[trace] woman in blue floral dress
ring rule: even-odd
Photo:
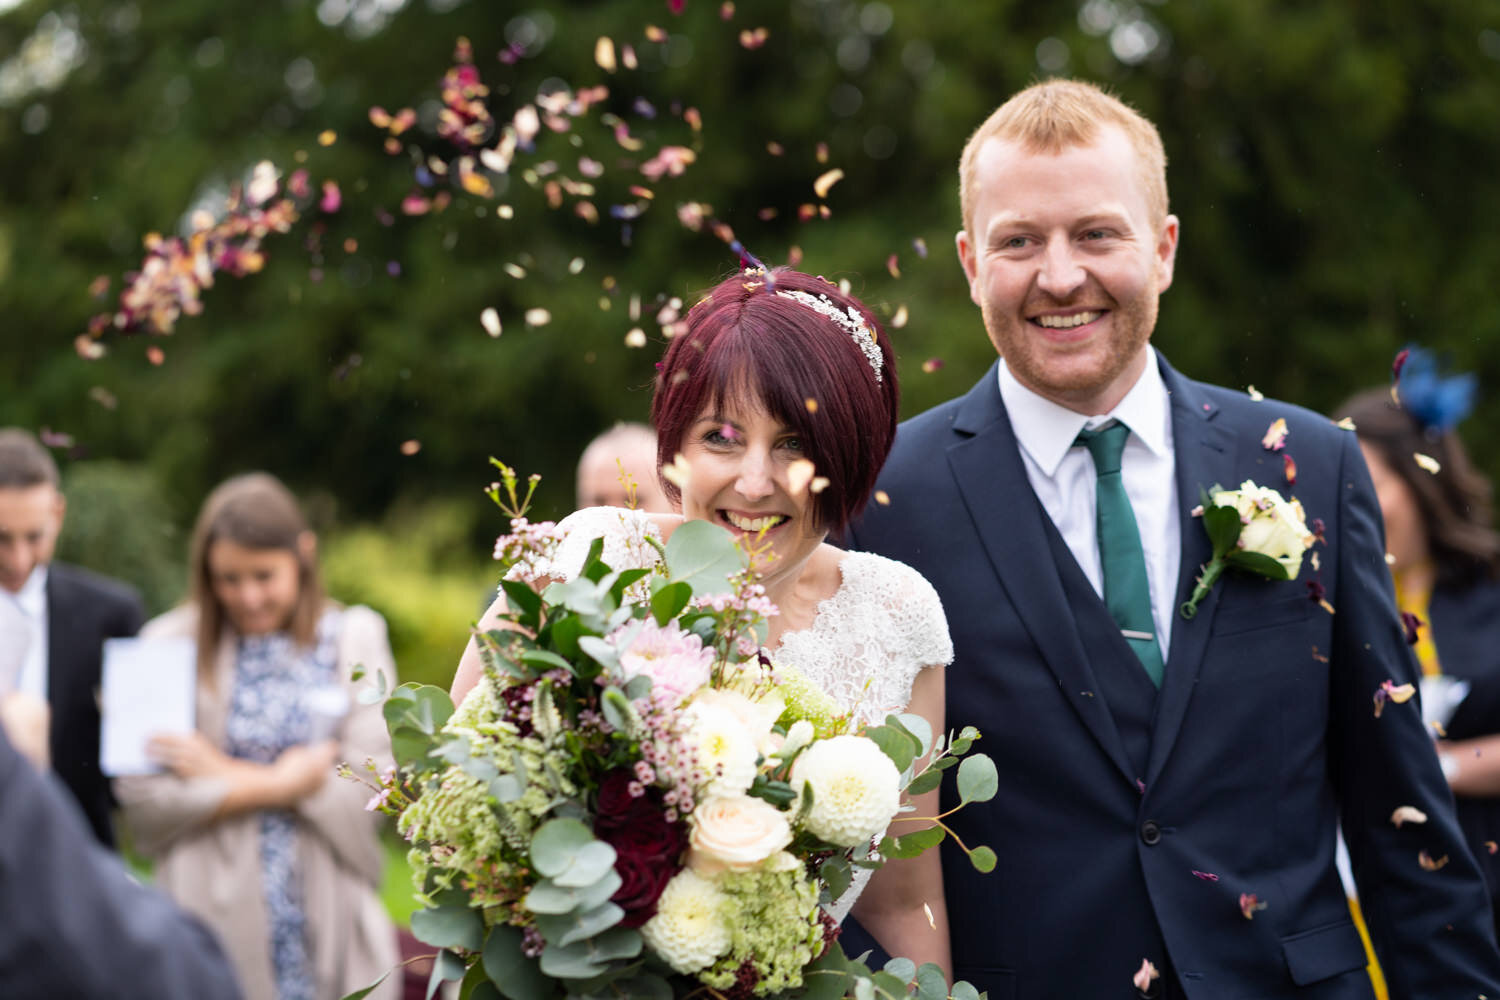
[[[143,636],[192,636],[198,643],[197,719],[194,732],[157,734],[148,747],[166,773],[119,780],[116,789],[137,848],[154,859],[157,883],[219,933],[249,1000],[329,1000],[371,983],[396,963],[396,936],[377,896],[382,857],[377,838],[378,813],[367,812],[368,788],[334,775],[339,760],[361,769],[372,757],[382,769],[389,764],[389,746],[378,705],[360,705],[351,684],[353,667],[395,678],[384,621],[367,607],[344,608],[324,597],[316,564],[315,541],[294,498],[274,476],[253,474],[230,479],[209,495],[193,538],[190,600],[145,626]]]

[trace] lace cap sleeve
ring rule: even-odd
[[[897,626],[897,636],[905,645],[904,656],[919,667],[948,666],[955,656],[945,613],[936,590],[927,579],[914,569],[898,561],[882,559],[884,573],[889,579],[888,598],[893,599],[890,606]]]
[[[571,580],[579,573],[594,539],[603,537],[602,559],[614,570],[649,568],[655,565],[659,558],[657,551],[646,539],[651,538],[660,543],[662,539],[659,529],[645,512],[623,508],[595,507],[576,511],[559,523],[558,530],[562,538],[549,564],[542,566],[543,575],[559,580]]]

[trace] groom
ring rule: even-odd
[[[1188,997],[1197,1000],[1372,997],[1365,955],[1334,866],[1336,831],[1342,822],[1370,931],[1394,998],[1500,998],[1500,967],[1484,884],[1464,842],[1415,699],[1373,710],[1376,690],[1417,680],[1394,608],[1377,503],[1354,435],[1311,412],[1185,379],[1149,346],[1160,296],[1171,284],[1180,223],[1168,212],[1163,149],[1154,125],[1089,84],[1052,79],[1015,95],[977,130],[962,155],[960,259],[1000,361],[965,395],[904,423],[880,483],[890,502],[871,506],[849,543],[914,565],[939,589],[957,652],[948,674],[947,727],[977,726],[1002,778],[999,795],[950,821],[965,845],[990,845],[1000,860],[993,875],[976,874],[951,839],[943,846],[955,974],[1002,998]],[[1291,582],[1226,572],[1188,619],[1179,612],[1212,548],[1195,509],[1202,489],[1249,480],[1299,499],[1320,538]],[[1289,428],[1280,454],[1261,441],[1278,418]],[[1427,821],[1392,824],[1400,806],[1417,806]]]

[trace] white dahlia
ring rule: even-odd
[[[756,740],[735,713],[720,705],[694,702],[683,715],[688,727],[684,739],[694,755],[699,776],[705,794],[731,795],[745,792],[754,781],[759,753]]]
[[[715,880],[701,876],[691,869],[682,869],[666,886],[657,902],[657,913],[641,927],[641,932],[647,945],[676,971],[683,974],[691,974],[706,968],[729,949],[732,943],[732,934],[725,916],[727,899]]]
[[[841,735],[815,742],[798,757],[791,771],[791,784],[800,797],[804,785],[812,785],[813,802],[803,824],[808,831],[830,844],[854,848],[882,834],[900,807],[900,775],[891,759],[872,741],[862,736]]]

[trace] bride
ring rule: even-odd
[[[658,558],[646,535],[663,541],[683,520],[711,520],[770,553],[759,579],[780,612],[770,619],[767,646],[774,659],[794,664],[861,722],[880,722],[891,712],[912,711],[943,732],[944,668],[953,654],[939,598],[924,578],[905,565],[873,554],[842,551],[824,540],[843,529],[868,500],[895,435],[898,391],[890,342],[865,306],[824,280],[786,269],[755,270],[725,279],[688,313],[686,329],[671,341],[660,366],[651,413],[658,436],[658,465],[670,463],[674,474],[663,483],[682,516],[603,507],[579,511],[560,523],[566,534],[548,575],[565,580],[579,572],[593,538],[604,537],[603,559],[615,569],[649,566]],[[853,903],[852,914],[888,953],[951,969],[939,852],[931,849],[915,859],[891,861],[875,872]],[[484,674],[477,648],[470,640],[451,690],[457,703]],[[937,791],[915,797],[916,816],[937,816]],[[858,880],[835,907],[839,917],[861,887]],[[480,627],[497,626],[498,600]]]

